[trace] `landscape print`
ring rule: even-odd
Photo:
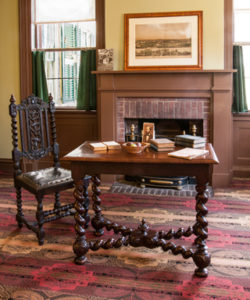
[[[180,23],[140,24],[135,25],[135,35],[136,39],[135,44],[135,55],[136,59],[167,58],[190,58],[192,55],[192,25],[189,23],[184,23]]]

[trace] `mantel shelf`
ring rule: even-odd
[[[92,71],[92,73],[97,75],[106,74],[126,74],[149,74],[156,73],[154,74],[163,73],[233,73],[238,71],[234,69],[230,69],[216,70],[209,69],[207,70],[136,70],[126,71],[122,70],[104,71]]]

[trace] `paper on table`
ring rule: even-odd
[[[179,158],[189,159],[193,159],[193,158],[201,156],[206,154],[210,152],[209,151],[204,149],[199,149],[191,148],[185,147],[187,148],[183,148],[183,149],[168,153],[168,156],[171,156]]]

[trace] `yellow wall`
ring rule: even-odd
[[[123,17],[124,13],[153,12],[161,12],[199,10],[203,10],[203,63],[204,69],[223,69],[224,63],[224,5],[224,0],[174,0],[170,1],[166,0],[106,0],[106,48],[113,48],[115,59],[115,69],[122,70],[124,65],[124,34]],[[0,131],[0,158],[11,158],[11,148],[12,150],[11,139],[10,118],[8,114],[9,97],[13,93],[19,102],[20,95],[19,56],[18,14],[18,0],[0,0],[0,76],[0,118],[1,122]]]
[[[9,99],[12,92],[18,100],[20,94],[19,57],[19,46],[18,23],[18,0],[0,0],[0,74],[0,118],[1,122],[0,131],[0,158],[10,158],[12,146],[11,143],[11,134],[10,119],[8,111]]]
[[[161,12],[203,10],[203,69],[224,69],[224,0],[155,0],[106,0],[105,14],[106,26],[106,48],[114,48],[114,70],[124,70],[124,20],[123,18],[125,13],[138,13]]]

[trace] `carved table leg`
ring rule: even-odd
[[[83,182],[81,181],[77,183],[73,194],[75,198],[75,205],[74,205],[76,212],[74,217],[76,224],[75,222],[76,239],[73,246],[74,253],[76,254],[75,260],[74,260],[76,264],[84,264],[87,260],[86,256],[85,256],[89,249],[89,244],[86,240],[85,234],[86,220],[85,218],[87,215],[85,204],[86,190],[86,181],[83,180]]]
[[[95,215],[93,219],[92,217],[91,223],[92,225],[95,229],[95,235],[97,236],[101,236],[104,232],[104,230],[102,228],[104,227],[104,223],[105,221],[103,217],[100,205],[101,203],[101,198],[99,197],[101,193],[100,188],[99,190],[100,180],[97,176],[93,176],[92,179],[92,188],[93,192],[92,196],[93,202],[93,209],[95,213]]]
[[[85,208],[85,215],[84,217],[86,222],[85,227],[86,228],[87,228],[90,221],[90,217],[88,213],[89,205],[89,204],[88,189],[91,178],[91,176],[87,175],[83,178],[83,190],[84,202],[83,204]]]
[[[194,226],[194,234],[197,236],[195,240],[195,244],[197,248],[196,252],[194,253],[193,260],[198,267],[195,271],[195,275],[199,277],[207,277],[208,273],[207,267],[210,265],[210,261],[211,257],[207,250],[206,241],[208,234],[208,223],[205,217],[208,212],[208,210],[205,205],[208,199],[207,190],[207,183],[199,183],[198,181],[196,188],[197,192],[196,199],[196,223]]]

